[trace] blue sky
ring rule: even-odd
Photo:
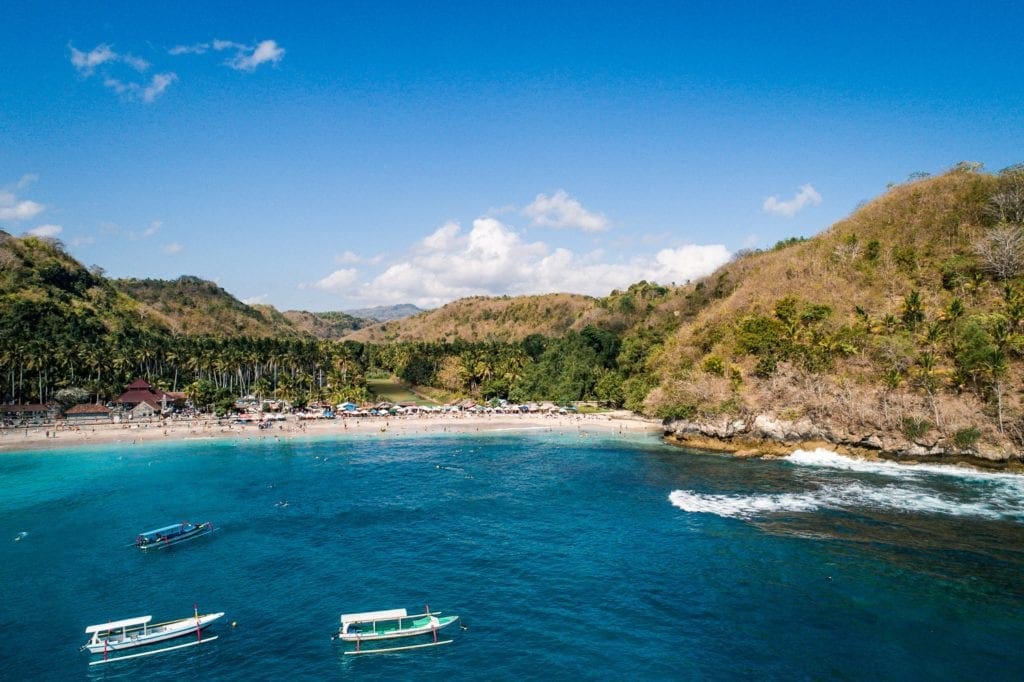
[[[744,2],[518,3],[96,3],[27,1],[4,7],[0,40],[0,230],[54,237],[86,265],[100,265],[110,276],[172,278],[186,273],[213,280],[242,300],[316,311],[408,302],[429,308],[463,296],[567,291],[601,296],[640,279],[677,283],[706,274],[741,248],[766,247],[792,235],[812,236],[915,171],[939,172],[962,160],[979,161],[992,171],[1024,160],[1024,72],[1020,52],[1024,5],[1011,2],[798,3]]]

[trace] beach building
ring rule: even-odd
[[[161,408],[160,406],[149,401],[144,400],[130,410],[131,419],[135,420],[152,417],[161,413]]]
[[[5,419],[17,421],[26,420],[52,420],[56,418],[60,407],[55,403],[51,402],[46,404],[20,404],[4,405],[0,406],[0,413]]]
[[[141,404],[146,403],[155,408],[158,413],[166,411],[169,407],[184,405],[185,393],[171,393],[163,391],[154,391],[153,387],[142,378],[138,378],[127,386],[125,392],[113,402],[125,409],[133,412]]]
[[[104,405],[100,404],[90,404],[86,403],[73,406],[65,412],[65,417],[68,424],[79,423],[110,422],[112,419],[112,410]]]

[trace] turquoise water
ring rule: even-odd
[[[1024,478],[959,470],[856,463],[820,451],[772,461],[744,461],[675,449],[650,438],[538,432],[394,437],[385,434],[309,441],[209,441],[0,455],[0,585],[0,679],[96,679],[309,680],[357,677],[368,679],[836,679],[1024,679]],[[195,601],[201,610],[228,613],[208,631],[214,643],[137,660],[89,668],[83,628],[94,623],[150,613],[159,621],[189,615]],[[453,645],[376,657],[342,656],[343,645],[330,639],[343,612],[423,606],[462,616],[466,629],[450,628]],[[164,551],[143,553],[127,545],[142,531],[186,519],[215,522],[219,532]]]

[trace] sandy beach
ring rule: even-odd
[[[382,417],[346,417],[333,419],[301,420],[291,415],[284,422],[273,422],[270,428],[261,429],[255,424],[234,423],[227,419],[158,419],[118,424],[52,424],[28,427],[12,427],[0,429],[0,452],[60,449],[99,444],[124,444],[193,439],[280,439],[349,434],[381,435],[409,435],[418,433],[508,431],[520,430],[583,431],[645,435],[661,434],[664,430],[660,421],[641,417],[627,411],[580,415],[524,414],[428,414]]]

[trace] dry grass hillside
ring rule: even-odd
[[[723,267],[708,280],[727,283],[725,296],[710,302],[684,323],[649,363],[661,383],[647,398],[646,409],[662,416],[711,416],[765,414],[794,420],[804,416],[843,433],[904,433],[908,439],[936,444],[958,437],[961,445],[1007,447],[1024,438],[1021,398],[1024,309],[1022,271],[997,274],[981,248],[1006,231],[1020,235],[1020,224],[995,205],[1009,193],[1024,196],[1024,174],[1018,169],[989,175],[964,164],[940,176],[897,186],[813,239],[777,250],[745,256]],[[1016,261],[1024,257],[1024,240]]]
[[[507,297],[470,297],[458,300],[437,309],[425,312],[403,319],[370,326],[347,335],[345,339],[363,342],[386,343],[414,341],[423,342],[439,342],[452,341],[457,338],[467,341],[518,341],[532,334],[556,337],[575,327],[582,317],[595,307],[595,298],[572,294],[550,294],[537,296]]]
[[[852,315],[858,306],[880,316],[899,312],[905,294],[916,287],[927,297],[926,304],[933,307],[949,299],[949,293],[942,290],[942,264],[957,257],[973,260],[972,245],[985,229],[984,207],[979,198],[995,189],[994,177],[972,173],[953,173],[894,188],[814,238],[777,251],[755,253],[728,264],[712,276],[735,284],[730,296],[701,315],[698,323],[709,324],[733,319],[737,314],[754,311],[771,312],[777,300],[795,293],[804,299],[831,306],[836,317]]]
[[[279,315],[297,330],[319,339],[336,340],[370,323],[369,321],[342,312],[328,312],[316,313],[292,310],[280,312],[270,306],[258,306],[254,307],[266,316],[273,315]]]

